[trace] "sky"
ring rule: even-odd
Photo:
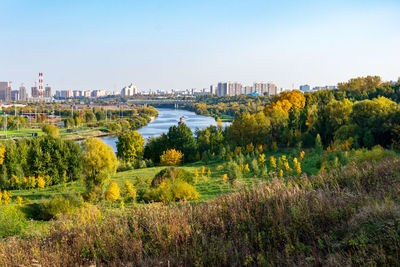
[[[30,88],[38,78],[38,73],[43,71],[45,83],[51,85],[54,90],[78,90],[101,89],[116,91],[133,82],[140,90],[206,88],[221,81],[237,81],[249,86],[255,81],[272,82],[283,88],[298,88],[300,84],[321,85],[333,85],[354,77],[379,74],[384,80],[397,80],[400,74],[400,0],[317,0],[260,0],[145,0],[139,1],[103,0],[51,0],[0,0],[0,81],[12,81],[13,90],[23,83]]]

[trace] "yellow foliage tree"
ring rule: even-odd
[[[205,166],[201,166],[201,175],[204,175],[205,171]]]
[[[199,174],[197,169],[194,170],[195,179],[195,183],[199,182],[198,181]]]
[[[4,146],[0,144],[0,164],[1,166],[4,162],[5,154],[6,150],[5,146]]]
[[[23,201],[23,199],[19,196],[17,196],[15,200],[15,203],[20,206],[22,205]]]
[[[225,183],[228,179],[228,176],[229,175],[225,174],[222,176],[222,179]]]
[[[134,202],[136,198],[136,190],[132,183],[128,181],[125,181],[124,185],[122,189],[122,195],[126,198],[132,198]]]
[[[243,167],[243,173],[249,173],[250,171],[248,164],[245,164]]]
[[[260,166],[264,165],[265,161],[266,161],[265,156],[265,154],[260,154],[258,160],[258,162]]]
[[[36,178],[33,176],[29,176],[28,179],[28,188],[35,188],[36,186]]]
[[[115,181],[112,181],[108,189],[105,194],[105,199],[108,200],[114,201],[119,199],[120,197],[120,189],[118,185]]]
[[[302,161],[304,157],[305,153],[306,152],[302,151],[300,153],[300,161]]]
[[[9,191],[4,190],[2,196],[4,204],[7,205],[11,200],[12,193]]]
[[[277,167],[276,162],[276,161],[275,157],[271,156],[270,158],[270,162],[271,168],[275,169]]]
[[[212,169],[208,168],[207,173],[207,177],[210,178],[211,176],[211,170]]]
[[[167,166],[180,165],[184,154],[179,151],[174,149],[169,149],[165,151],[164,151],[162,155],[160,157],[160,161],[161,165]]]
[[[297,163],[297,167],[296,170],[298,175],[300,175],[302,170],[301,169],[301,164],[299,163]]]
[[[14,188],[19,188],[20,186],[20,181],[19,177],[13,174],[11,177],[11,186]]]
[[[45,181],[44,177],[40,176],[38,176],[36,181],[37,183],[37,187],[40,188],[44,188],[45,186]]]

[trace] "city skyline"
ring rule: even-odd
[[[116,92],[133,81],[139,90],[150,89],[165,89],[206,88],[221,81],[239,81],[244,85],[259,81],[271,82],[282,88],[297,88],[301,85],[333,85],[357,76],[378,75],[385,80],[396,80],[400,73],[397,62],[400,57],[400,38],[398,34],[400,3],[396,1],[323,1],[285,1],[278,3],[271,1],[209,1],[188,3],[184,1],[154,1],[150,3],[115,1],[70,1],[63,3],[55,3],[51,1],[14,1],[6,0],[1,2],[3,11],[0,26],[0,81],[12,81],[12,89],[18,89],[22,82],[28,88],[32,87],[39,72],[45,73],[44,84],[48,84],[56,90],[77,89],[104,89]]]

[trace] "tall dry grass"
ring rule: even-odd
[[[303,176],[287,183],[275,178],[272,183],[260,184],[253,188],[222,196],[208,203],[202,204],[187,203],[171,206],[156,204],[135,207],[129,210],[119,212],[103,210],[102,214],[93,206],[86,207],[79,213],[65,216],[53,222],[50,233],[45,237],[34,237],[30,239],[11,238],[0,243],[0,265],[28,265],[35,261],[45,266],[73,266],[94,264],[108,266],[254,266],[332,266],[345,265],[394,266],[400,263],[400,167],[399,160],[392,158],[375,163],[367,162],[311,177]]]

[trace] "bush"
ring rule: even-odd
[[[156,174],[151,183],[151,187],[156,187],[160,185],[165,179],[169,179],[173,182],[176,180],[178,180],[186,182],[192,185],[194,181],[193,176],[191,173],[183,169],[174,167],[170,167],[162,170],[158,173]]]
[[[180,165],[183,157],[183,155],[181,152],[174,149],[169,149],[165,151],[164,151],[162,155],[160,157],[160,161],[161,165],[167,166]]]
[[[24,214],[18,207],[12,206],[0,206],[0,238],[2,238],[17,235],[21,233],[27,228],[28,224],[28,222]]]
[[[127,199],[130,200],[135,201],[136,199],[136,189],[131,182],[127,181],[126,181],[122,189],[122,196]]]
[[[172,187],[172,191],[174,198],[175,201],[186,200],[195,200],[199,198],[199,194],[193,186],[185,182],[176,182]]]
[[[73,212],[76,208],[81,207],[83,204],[82,200],[75,195],[70,195],[56,196],[49,200],[43,203],[39,206],[40,211],[38,215],[40,219],[47,220],[53,219],[57,217],[59,215]]]
[[[108,200],[115,201],[119,199],[120,197],[120,189],[118,185],[115,181],[112,181],[110,184],[108,189],[105,194],[105,199]]]
[[[232,161],[228,162],[228,163],[226,167],[226,170],[228,174],[228,178],[230,183],[232,183],[241,178],[242,178],[242,173],[240,167],[236,162]]]
[[[194,181],[192,174],[180,168],[173,167],[169,167],[162,170],[157,174],[156,174],[151,183],[151,188],[147,190],[143,197],[144,201],[167,202],[185,200],[191,200],[198,199],[199,195],[195,188],[191,185]]]

